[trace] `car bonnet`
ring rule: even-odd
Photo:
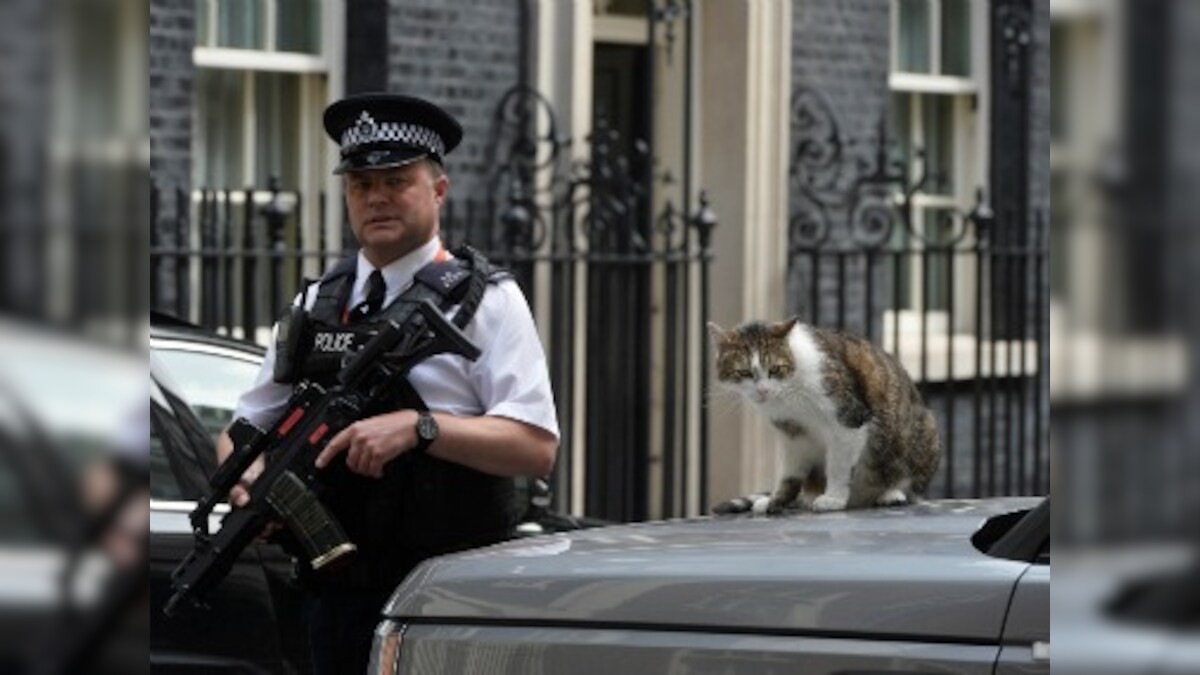
[[[966,642],[993,641],[999,637],[1013,584],[1029,564],[990,558],[974,548],[969,537],[990,516],[1036,505],[1036,499],[1005,499],[981,501],[940,501],[903,508],[820,514],[804,513],[780,517],[723,517],[617,526],[522,540],[427,561],[400,584],[384,613],[401,621],[438,623],[614,626],[657,629],[823,635],[871,635],[896,639],[916,638]]]

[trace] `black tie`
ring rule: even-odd
[[[368,278],[368,292],[366,300],[358,306],[360,318],[365,318],[373,315],[382,308],[386,294],[386,284],[380,269],[375,269]]]

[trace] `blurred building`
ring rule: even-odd
[[[711,389],[705,321],[728,327],[748,319],[800,318],[865,334],[898,356],[917,380],[942,424],[948,457],[937,495],[1044,493],[1049,486],[1047,253],[1050,201],[1050,6],[1045,0],[795,0],[294,0],[150,0],[150,122],[155,225],[152,246],[153,304],[224,332],[257,336],[304,276],[314,276],[346,246],[338,183],[330,174],[337,151],[320,130],[323,105],[350,92],[386,89],[430,97],[464,120],[467,140],[448,160],[453,187],[443,227],[451,242],[469,240],[512,268],[530,296],[547,346],[565,434],[556,477],[559,500],[571,510],[620,519],[696,514],[718,499],[770,486],[775,432]]]
[[[98,0],[86,3],[47,3],[19,0],[0,7],[0,46],[5,54],[0,98],[0,243],[0,311],[72,327],[101,328],[101,335],[127,334],[132,317],[145,313],[146,277],[130,271],[146,269],[130,262],[145,248],[147,152],[145,80],[127,75],[145,71],[146,1]]]
[[[1157,538],[1196,531],[1190,517],[1199,504],[1200,462],[1196,452],[1197,427],[1188,411],[1195,409],[1196,366],[1187,336],[1196,336],[1193,260],[1196,253],[1194,168],[1200,144],[1188,129],[1195,118],[1195,37],[1200,21],[1195,3],[1158,0],[1143,2],[1053,0],[1050,5],[1052,37],[1050,183],[1053,208],[1051,236],[1051,392],[1054,403],[1055,490],[1062,495],[1061,536],[1079,542]]]

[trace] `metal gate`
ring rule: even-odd
[[[515,272],[533,307],[547,307],[548,356],[563,438],[554,477],[559,508],[569,508],[576,497],[572,477],[582,468],[584,513],[617,521],[679,516],[706,509],[707,436],[701,394],[705,387],[706,341],[692,339],[703,334],[707,317],[711,235],[717,219],[701,191],[693,208],[689,196],[691,109],[684,106],[682,155],[675,166],[653,153],[654,61],[649,61],[641,86],[638,126],[646,130],[646,138],[627,138],[611,124],[604,111],[597,111],[582,160],[573,161],[551,102],[522,81],[496,105],[488,146],[488,191],[484,200],[450,200],[442,225],[448,243],[470,242]],[[691,3],[659,3],[647,2],[648,55],[669,60],[673,49],[658,50],[656,26],[688,21],[673,67],[685,81],[685,100],[691,100]]]

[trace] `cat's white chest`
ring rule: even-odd
[[[795,370],[781,396],[764,406],[764,410],[772,420],[788,418],[807,426],[822,427],[828,424],[837,424],[837,406],[826,390],[823,372],[824,355],[806,327],[797,325],[788,338],[795,364]]]

